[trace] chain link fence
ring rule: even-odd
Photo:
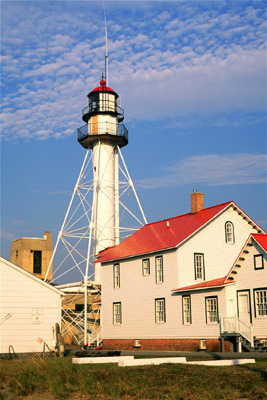
[[[8,353],[0,353],[0,361],[4,361],[21,360],[30,360],[44,358],[44,359],[56,357],[59,356],[54,352],[41,352],[23,353],[19,353],[12,352]]]

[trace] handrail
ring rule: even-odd
[[[16,354],[14,349],[12,345],[9,345],[9,359],[12,359],[13,358],[11,352],[12,349],[13,353],[13,354],[15,358],[18,358],[17,354]]]
[[[89,335],[88,339],[88,343],[89,347],[92,343],[96,342],[98,347],[101,342],[102,342],[102,330],[101,326],[94,331],[90,334]]]
[[[117,104],[113,102],[115,101],[104,100],[100,100],[97,102],[93,102],[91,103],[86,107],[82,110],[82,115],[89,114],[87,113],[102,112],[115,112],[119,115],[124,116],[124,111],[121,107],[116,105]]]
[[[96,124],[91,122],[79,128],[78,129],[78,141],[82,140],[83,139],[88,136],[94,135],[109,134],[117,136],[125,137],[128,143],[128,131],[124,125],[120,123],[119,124],[113,123],[107,121],[105,122],[100,122]]]
[[[242,320],[235,316],[233,317],[222,317],[221,320],[221,333],[226,332],[233,333],[237,332],[241,335],[251,343],[251,347],[254,347],[253,327],[250,323],[250,325],[245,324]]]

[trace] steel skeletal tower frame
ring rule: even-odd
[[[57,240],[45,279],[57,283],[65,279],[77,280],[77,275],[80,275],[79,290],[80,296],[84,296],[84,310],[75,314],[71,308],[78,294],[72,293],[73,283],[68,285],[71,295],[67,296],[67,300],[63,306],[63,333],[76,329],[76,340],[80,343],[93,341],[94,337],[99,337],[98,333],[102,326],[96,321],[100,319],[92,316],[95,308],[91,305],[100,301],[101,287],[100,265],[98,265],[96,255],[108,247],[116,245],[134,231],[147,222],[120,149],[128,144],[128,131],[122,123],[124,116],[124,110],[117,105],[118,94],[106,86],[106,82],[102,79],[99,86],[88,94],[88,105],[83,111],[82,119],[87,124],[78,129],[78,141],[86,150],[85,157],[60,231]],[[135,196],[129,196],[131,191]]]

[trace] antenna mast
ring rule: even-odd
[[[105,34],[106,46],[105,63],[105,76],[106,86],[108,86],[108,47],[107,30],[107,25],[106,20],[105,5],[104,0],[103,1],[104,14],[105,26]]]

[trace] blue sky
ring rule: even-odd
[[[148,221],[164,219],[190,211],[190,194],[194,188],[204,193],[206,207],[232,200],[263,228],[267,231],[266,198],[266,3],[261,1],[169,1],[127,2],[106,1],[109,59],[109,84],[120,96],[121,105],[125,112],[125,124],[129,131],[129,145],[122,151]],[[1,1],[2,85],[2,140],[1,153],[2,165],[1,224],[2,256],[10,258],[10,241],[20,237],[42,237],[45,230],[52,231],[55,240],[65,214],[85,153],[77,141],[76,129],[83,125],[80,112],[87,104],[87,94],[98,85],[104,67],[105,45],[103,1]]]

